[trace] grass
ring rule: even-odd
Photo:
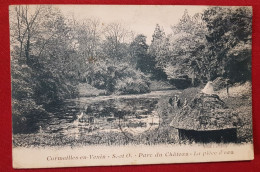
[[[79,95],[81,97],[90,97],[102,95],[106,95],[106,91],[105,90],[101,90],[94,87],[86,83],[82,83],[78,85]]]
[[[154,80],[149,82],[151,83],[150,87],[150,90],[153,91],[166,90],[175,89],[175,87],[168,82],[166,81],[160,81]]]
[[[240,125],[238,128],[238,136],[239,142],[252,142],[252,137],[253,139],[252,132],[252,101],[251,88],[251,84],[247,83],[243,83],[245,84],[236,85],[230,89],[230,96],[222,96],[223,101],[227,104],[227,106],[233,109],[235,113],[237,113],[240,120]],[[220,92],[223,95],[224,90],[220,90]]]

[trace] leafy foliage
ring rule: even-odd
[[[16,18],[11,18],[11,39],[12,43],[11,52],[12,59],[11,63],[12,69],[12,82],[13,126],[14,132],[32,132],[39,129],[38,122],[42,120],[42,118],[47,118],[48,114],[48,110],[46,107],[70,97],[75,96],[77,92],[74,85],[73,75],[70,70],[73,68],[73,63],[70,63],[74,53],[70,48],[70,43],[67,38],[69,29],[66,25],[63,17],[60,12],[50,6],[40,6],[35,9],[31,9],[27,6],[17,6],[11,11],[15,14]]]
[[[250,78],[251,72],[251,41],[252,15],[252,11],[247,7],[240,7],[242,8],[235,7],[231,8],[219,7],[213,7],[205,10],[203,19],[206,21],[209,32],[206,36],[209,47],[209,56],[215,59],[217,65],[221,70],[216,71],[217,75],[223,75],[230,79],[231,81],[235,82],[240,81],[244,81]]]
[[[172,33],[167,36],[162,27],[156,24],[150,46],[146,42],[146,36],[141,34],[134,37],[132,32],[127,27],[120,23],[103,23],[98,19],[85,19],[65,18],[58,8],[50,6],[30,6],[22,5],[11,8],[10,13],[11,54],[13,121],[14,132],[32,132],[39,129],[39,122],[46,120],[50,115],[49,108],[56,105],[69,98],[78,97],[78,85],[93,87],[104,94],[136,94],[150,92],[150,84],[153,80],[168,81],[177,88],[187,88],[220,77],[226,78],[234,82],[250,80],[251,70],[251,10],[246,7],[210,7],[202,13],[190,16],[186,10],[178,23],[172,26]],[[86,93],[84,95],[94,95]]]
[[[172,27],[173,32],[170,36],[169,41],[170,39],[170,46],[172,57],[167,61],[169,62],[164,69],[168,75],[169,78],[175,79],[182,78],[188,76],[192,79],[192,84],[195,85],[195,78],[196,78],[202,81],[207,78],[208,68],[208,59],[206,55],[206,44],[205,33],[207,33],[206,25],[202,20],[202,14],[195,14],[193,17],[188,14],[187,9],[184,14],[178,23]]]
[[[152,74],[154,79],[161,79],[165,80],[167,77],[167,76],[163,70],[162,70],[165,64],[165,59],[167,59],[169,54],[168,47],[168,38],[166,38],[165,33],[160,27],[157,23],[153,36],[152,34],[152,36],[153,38],[148,50],[149,57],[149,61],[151,68],[150,70]]]
[[[182,82],[187,83],[180,87],[187,88],[190,79],[193,86],[202,82],[203,83],[210,80],[213,80],[218,77],[223,77],[235,82],[250,80],[251,70],[251,19],[252,15],[250,9],[246,7],[241,8],[237,7],[227,8],[229,7],[210,7],[201,14],[189,15],[187,9],[177,24],[172,27],[172,34],[165,36],[165,35],[158,25],[156,26],[153,41],[149,48],[149,52],[156,58],[156,66],[161,69],[167,74],[167,78],[174,84]]]

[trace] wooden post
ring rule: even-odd
[[[230,80],[226,79],[226,85],[227,97],[229,97],[229,81]]]

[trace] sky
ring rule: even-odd
[[[208,7],[206,6],[190,6],[158,5],[58,5],[57,8],[59,8],[64,15],[68,16],[74,14],[75,19],[94,18],[98,18],[102,22],[106,24],[113,22],[121,22],[131,30],[138,34],[144,34],[147,38],[147,43],[150,44],[152,37],[156,24],[158,24],[163,28],[166,33],[166,35],[171,33],[171,26],[177,23],[184,13],[185,9],[187,9],[190,15],[194,15],[196,13],[201,12]]]

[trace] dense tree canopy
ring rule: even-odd
[[[176,78],[183,75],[186,75],[193,79],[197,78],[201,80],[207,77],[207,65],[206,47],[206,43],[205,34],[207,33],[207,29],[204,22],[202,20],[202,14],[197,14],[192,17],[185,10],[184,14],[178,23],[174,26],[172,26],[173,33],[170,36],[170,40],[172,53],[172,57],[166,67],[167,74],[172,78]]]
[[[35,124],[50,115],[49,107],[56,106],[66,99],[78,96],[78,85],[84,83],[96,89],[104,90],[105,94],[136,94],[149,92],[151,80],[158,80],[169,81],[178,88],[184,88],[205,82],[219,77],[223,77],[235,82],[250,80],[251,62],[251,10],[246,7],[209,7],[204,12],[189,16],[187,9],[178,23],[172,26],[172,32],[167,35],[161,26],[156,24],[150,46],[146,42],[146,36],[138,33],[134,38],[132,31],[122,24],[114,22],[105,24],[99,19],[85,19],[65,18],[58,8],[48,5],[33,7],[23,5],[16,6],[10,10],[10,16],[12,88],[12,96],[14,128],[14,132],[26,132],[39,129]],[[21,127],[25,131],[19,131]]]
[[[150,52],[156,57],[156,66],[163,70],[167,75],[168,79],[189,78],[191,79],[191,84],[194,85],[199,82],[205,82],[219,77],[223,77],[232,81],[232,82],[245,81],[249,79],[251,74],[251,24],[252,26],[251,18],[252,16],[250,8],[245,7],[241,8],[237,7],[210,7],[200,14],[198,13],[191,17],[186,9],[182,17],[176,25],[172,26],[172,33],[166,36],[157,25],[155,31],[152,43],[149,48]]]
[[[208,55],[215,60],[216,66],[222,70],[214,71],[218,75],[223,75],[233,81],[239,81],[248,79],[251,74],[251,50],[252,16],[252,12],[248,7],[235,8],[213,7],[208,9],[204,13],[203,18],[207,24],[207,26],[209,33],[206,35],[208,46],[209,51]]]

